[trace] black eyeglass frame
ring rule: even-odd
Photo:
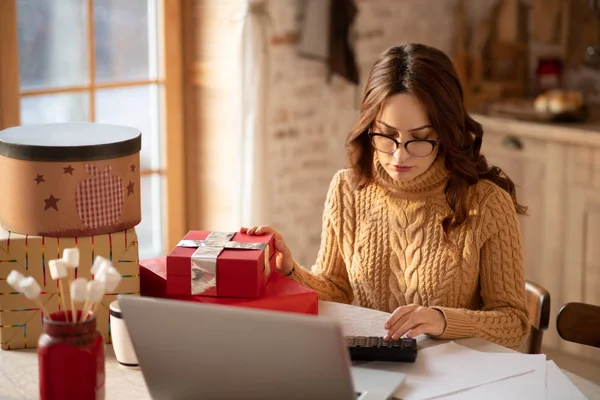
[[[387,135],[382,134],[374,132],[369,129],[367,133],[370,139],[371,144],[375,150],[385,154],[391,154],[395,153],[401,144],[410,156],[414,157],[421,158],[429,156],[435,149],[439,142],[438,140],[428,139],[412,139],[405,142],[401,142]],[[428,143],[432,145],[431,151],[427,155],[421,156],[417,156],[413,155],[407,150],[407,145],[414,142],[424,142]],[[393,151],[387,152],[377,149],[374,143],[375,136],[379,136],[393,141],[396,145]]]

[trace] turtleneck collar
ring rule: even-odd
[[[396,181],[386,171],[379,161],[377,155],[374,155],[375,178],[378,184],[397,196],[415,198],[429,197],[443,193],[444,187],[448,177],[448,173],[444,166],[444,156],[438,156],[428,169],[422,174],[408,181]]]

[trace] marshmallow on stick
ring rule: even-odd
[[[52,320],[50,314],[46,309],[40,298],[41,293],[41,289],[38,283],[33,277],[29,276],[22,279],[19,284],[21,290],[27,298],[34,301],[41,309],[45,315],[48,320]]]
[[[104,282],[105,288],[105,293],[113,293],[115,289],[116,289],[122,278],[120,273],[113,266],[109,266],[98,278],[100,281]]]
[[[91,270],[92,275],[96,276],[95,277],[99,276],[103,274],[105,270],[112,266],[111,262],[107,259],[101,256],[96,256],[93,263]]]
[[[62,258],[67,264],[70,268],[77,268],[79,264],[80,256],[80,254],[78,248],[67,248],[63,250],[63,256]]]
[[[52,279],[58,281],[61,298],[62,305],[65,315],[65,320],[68,321],[69,319],[67,311],[68,307],[65,296],[64,292],[63,279],[68,278],[68,269],[67,265],[65,261],[60,259],[55,260],[50,260],[48,263]]]
[[[74,277],[74,269],[78,268],[80,257],[78,248],[65,248],[63,251],[63,257],[62,259],[66,264],[69,269],[68,272],[68,283],[72,291],[72,284]],[[74,301],[73,297],[71,295],[71,306],[73,322],[76,322],[77,318],[77,312]]]
[[[108,268],[112,267],[111,261],[101,256],[96,256],[92,265],[91,269],[91,273],[97,281],[100,277],[100,276],[104,274]],[[84,320],[88,319],[90,311],[93,311],[96,306],[97,302],[93,302],[95,303],[90,304],[86,313],[85,314]]]
[[[119,284],[122,278],[120,273],[111,265],[103,271],[98,277],[99,281],[103,282],[104,286],[104,293],[107,294],[113,293]],[[94,303],[93,312],[92,310],[91,316],[89,313],[89,318],[93,317],[96,311],[96,308],[99,301]]]
[[[104,294],[105,287],[104,282],[97,280],[88,281],[86,295],[86,301],[82,313],[81,322],[88,320],[88,315],[92,307],[96,304],[101,301]]]
[[[76,279],[71,283],[70,293],[71,295],[71,300],[74,305],[73,310],[73,321],[77,323],[78,319],[77,312],[79,303],[85,302],[87,294],[87,288],[88,280],[84,278],[80,277]]]
[[[20,282],[25,278],[20,272],[16,270],[12,270],[9,274],[7,278],[7,283],[12,287],[18,292],[21,292]]]

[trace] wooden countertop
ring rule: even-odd
[[[528,121],[505,117],[492,116],[476,112],[470,114],[474,119],[483,125],[484,131],[488,131],[500,132],[507,135],[517,135],[534,139],[558,142],[568,144],[588,146],[596,146],[600,147],[600,120],[592,120],[582,123],[551,123]]]

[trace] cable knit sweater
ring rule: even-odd
[[[436,308],[444,314],[447,326],[440,338],[449,339],[479,337],[516,349],[525,339],[529,330],[520,231],[516,212],[509,194],[490,181],[482,180],[469,189],[469,218],[461,227],[450,232],[448,241],[443,241],[441,221],[450,212],[443,191],[448,175],[443,165],[443,159],[439,156],[425,173],[407,182],[395,182],[375,160],[376,182],[358,190],[351,190],[349,186],[350,170],[342,170],[335,175],[330,185],[325,206],[320,251],[312,271],[295,266],[291,278],[317,291],[320,299],[346,303],[354,302],[361,306],[389,312],[402,305],[415,304]]]

